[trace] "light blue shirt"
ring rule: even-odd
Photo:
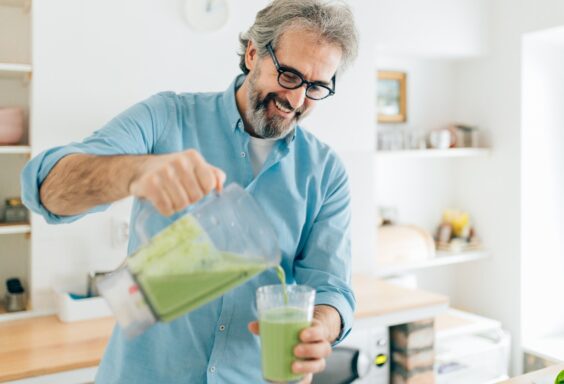
[[[340,340],[350,332],[355,302],[350,285],[350,195],[347,175],[342,163],[332,149],[298,126],[294,133],[276,143],[256,178],[248,154],[249,135],[245,132],[235,99],[235,90],[244,78],[240,75],[224,93],[160,93],[129,108],[82,142],[47,150],[30,161],[22,172],[23,200],[30,209],[42,215],[50,223],[69,223],[83,216],[57,216],[45,209],[39,200],[39,187],[57,161],[70,153],[84,153],[100,155],[172,153],[192,148],[200,152],[209,163],[224,170],[227,176],[226,184],[237,182],[250,192],[266,212],[277,233],[288,283],[306,284],[316,289],[316,304],[332,305],[340,313],[343,324]],[[159,323],[130,342],[116,326],[98,371],[96,383],[189,383],[262,383],[259,338],[248,331],[247,324],[257,318],[255,292],[258,286],[278,283],[275,270],[268,270],[229,292],[224,296],[169,323]],[[130,221],[135,224],[141,205],[135,200]],[[133,230],[129,245],[130,251],[137,247],[138,240]],[[99,206],[89,212],[100,211],[108,206]]]

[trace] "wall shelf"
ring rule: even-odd
[[[0,155],[3,154],[31,154],[31,147],[29,146],[24,145],[4,146],[0,145]]]
[[[0,235],[21,234],[26,234],[31,233],[31,226],[27,223],[0,223]]]
[[[20,7],[21,7],[27,10],[30,6],[31,4],[31,0],[0,0],[0,6]]]
[[[32,68],[31,64],[11,63],[6,63],[0,62],[0,77],[19,77],[23,76],[29,80],[31,76]]]
[[[435,149],[407,150],[378,150],[376,153],[377,158],[460,158],[481,157],[485,157],[491,155],[491,150],[488,148],[454,148],[445,150]]]
[[[430,259],[425,260],[382,265],[376,265],[375,272],[377,276],[382,277],[395,276],[413,272],[418,270],[435,267],[462,263],[489,258],[490,254],[488,251],[481,250],[483,251],[468,251],[457,253],[437,251],[435,257]]]

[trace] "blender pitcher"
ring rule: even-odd
[[[189,208],[188,213],[181,215],[139,248],[114,272],[98,283],[98,291],[105,298],[127,337],[133,337],[141,333],[157,321],[170,321],[196,308],[213,300],[268,268],[278,265],[281,257],[276,235],[267,217],[253,198],[237,184],[229,184],[222,193],[209,195],[205,200]],[[145,237],[148,220],[163,220],[150,204],[145,206],[141,211],[138,222],[144,229],[137,234],[142,241]]]

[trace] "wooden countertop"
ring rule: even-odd
[[[434,317],[438,314],[447,310],[449,300],[446,296],[425,291],[418,289],[412,289],[400,287],[370,276],[356,275],[352,278],[353,284],[353,288],[357,302],[357,309],[355,313],[355,319],[373,318],[378,317],[382,325],[394,325]]]
[[[557,376],[560,371],[564,370],[564,364],[558,364],[549,367],[520,376],[498,383],[501,384],[554,384],[555,380]]]
[[[69,323],[60,322],[56,316],[48,316],[0,323],[0,382],[32,377],[97,366],[103,354],[115,322],[114,318],[105,318]],[[355,315],[357,319],[376,318],[384,325],[392,325],[432,317],[438,311],[448,306],[448,297],[419,290],[406,289],[382,281],[373,277],[363,276],[354,276],[353,287],[357,300],[357,311]]]
[[[97,366],[102,356],[115,322],[113,318],[105,318],[69,323],[61,323],[56,316],[48,316],[0,323],[0,382],[8,381],[77,369],[81,368]]]

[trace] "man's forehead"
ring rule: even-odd
[[[341,48],[329,42],[317,33],[302,29],[295,28],[289,29],[282,34],[278,40],[275,49],[278,58],[282,65],[288,65],[298,70],[302,70],[301,66],[311,63],[316,65],[316,67],[326,67],[331,73],[329,77],[333,75],[340,63],[341,55]]]
[[[332,45],[318,33],[299,27],[293,27],[289,26],[278,38],[275,49],[281,52],[286,51],[290,51],[302,48],[310,48],[313,46],[324,45],[328,46]]]

